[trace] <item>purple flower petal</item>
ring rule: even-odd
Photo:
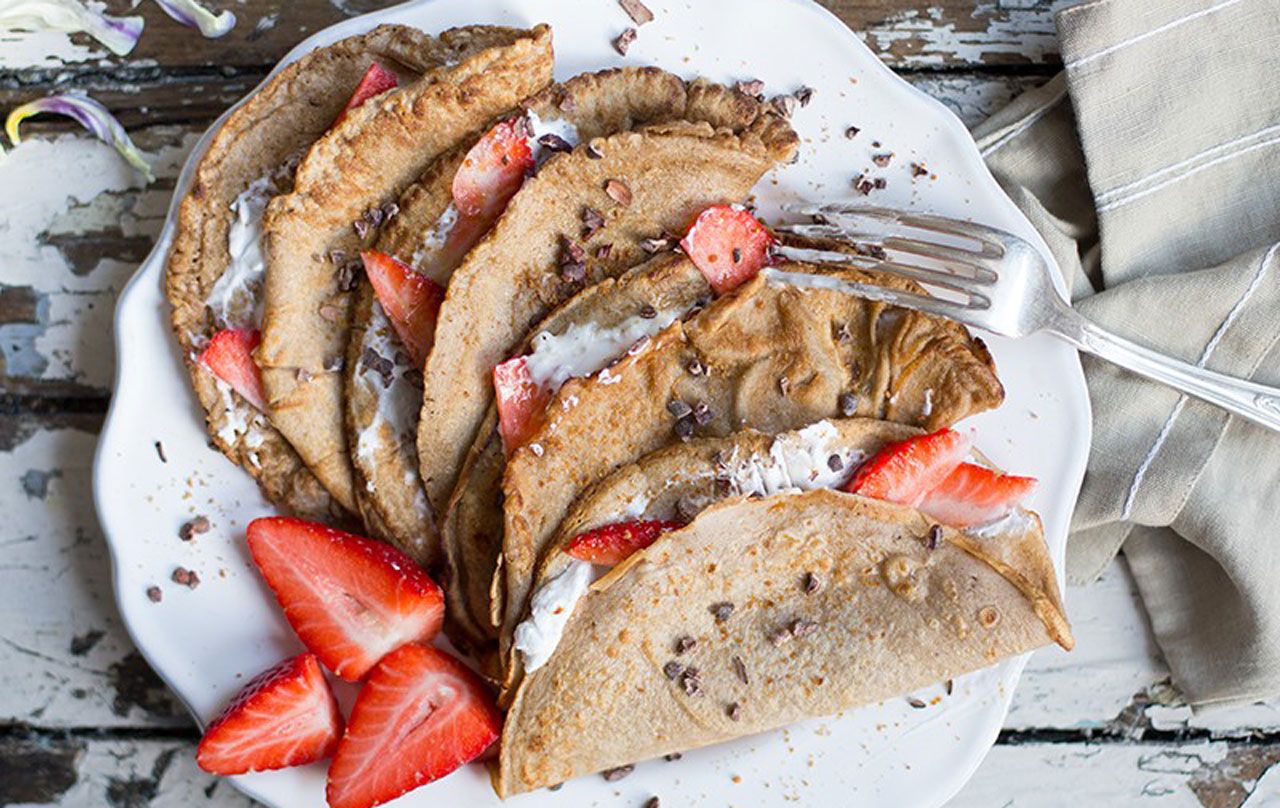
[[[231,12],[225,10],[216,15],[205,8],[196,0],[155,0],[170,17],[189,27],[198,28],[204,37],[215,38],[223,36],[232,30],[236,23],[236,16]]]
[[[115,148],[132,166],[143,174],[150,183],[155,179],[150,166],[116,118],[100,103],[81,93],[71,93],[46,97],[20,106],[10,113],[5,124],[5,129],[12,144],[16,146],[21,142],[19,127],[22,121],[37,114],[46,113],[65,115],[73,118],[99,139]]]
[[[89,7],[76,0],[0,0],[0,31],[40,31],[85,32],[103,44],[113,53],[121,56],[130,53],[138,42],[144,27],[144,20],[141,16],[118,17],[107,15]]]

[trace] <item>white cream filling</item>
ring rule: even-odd
[[[576,146],[580,141],[580,135],[575,125],[565,119],[543,119],[530,109],[526,114],[530,132],[530,148],[536,163],[540,164],[554,152],[538,142],[541,137],[550,134],[557,136],[571,146]]]
[[[263,313],[261,286],[265,270],[265,260],[262,250],[263,218],[266,208],[276,192],[276,178],[279,172],[273,172],[256,179],[231,203],[230,208],[235,214],[228,230],[228,242],[229,264],[215,283],[205,301],[220,326],[237,328],[260,327]]]
[[[808,491],[820,488],[838,488],[850,478],[857,466],[865,457],[863,452],[840,445],[840,433],[829,421],[819,421],[800,430],[779,435],[772,443],[767,455],[753,454],[746,458],[738,458],[736,450],[717,476],[728,477],[735,493],[766,496],[775,494]],[[838,457],[837,468],[832,468],[832,456]]]
[[[413,268],[421,271],[428,258],[443,249],[453,228],[458,221],[459,211],[454,202],[450,202],[444,211],[429,230],[424,233],[417,248],[411,258],[410,264]],[[447,278],[439,278],[433,277],[432,280],[442,284],[447,282]]]
[[[233,395],[231,386],[216,376],[214,380],[220,395],[226,420],[216,433],[217,438],[226,445],[233,446],[242,439],[245,447],[250,450],[254,450],[261,446],[265,439],[263,428],[265,424],[265,417],[249,405],[238,401]],[[250,458],[257,465],[256,454],[251,451]]]
[[[532,339],[532,351],[525,357],[526,367],[533,381],[546,389],[557,390],[569,379],[588,376],[604,368],[643,337],[651,337],[669,325],[682,314],[682,310],[674,308],[657,312],[655,316],[647,319],[636,315],[610,328],[602,328],[596,323],[577,324],[570,326],[561,333],[540,332]]]
[[[1010,513],[1000,518],[987,523],[969,528],[965,531],[974,537],[988,539],[1011,535],[1024,534],[1035,526],[1030,513],[1020,507],[1015,507]]]
[[[568,566],[559,574],[539,587],[532,597],[530,616],[516,627],[514,634],[514,646],[521,653],[526,672],[535,671],[548,661],[561,639],[568,621],[577,603],[586,592],[595,577],[595,566],[589,562],[572,558]]]

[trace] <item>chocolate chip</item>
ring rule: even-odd
[[[585,152],[589,159],[593,159],[598,160],[603,158],[603,152],[594,144],[588,144],[585,149]]]
[[[640,308],[639,315],[642,319],[653,319],[656,317],[657,313],[656,309],[650,304],[645,304]]]
[[[834,472],[837,472],[842,470],[844,466],[844,462],[838,454],[831,454],[826,461],[829,469]]]
[[[683,654],[693,649],[696,645],[696,639],[688,635],[684,635],[677,639],[675,643],[675,652],[678,654]]]
[[[621,766],[606,770],[602,773],[602,777],[608,782],[615,782],[624,778],[632,773],[636,767],[631,764]]]
[[[680,399],[673,399],[667,403],[667,411],[674,417],[678,419],[682,419],[692,414],[692,407]]]
[[[788,377],[782,375],[778,380],[778,385],[781,395],[785,397],[789,395],[791,388],[791,383]]]
[[[394,374],[394,366],[393,362],[380,354],[371,346],[365,348],[360,360],[362,365],[380,376],[384,388],[388,388],[391,384]]]
[[[673,660],[667,662],[663,667],[663,673],[668,679],[673,681],[679,677],[684,671],[684,665],[677,661]]]
[[[597,260],[608,260],[612,251],[612,244],[606,243],[597,247],[595,251],[595,256]]]
[[[789,627],[781,627],[769,633],[767,638],[770,643],[776,647],[781,646],[791,641],[793,637]]]
[[[158,603],[162,601],[163,597],[163,593],[160,587],[152,585],[146,589],[146,594],[149,600],[154,603]]]
[[[876,166],[881,167],[887,167],[892,160],[893,156],[892,151],[887,153],[882,153],[874,155],[872,159]]]
[[[158,440],[153,443],[158,457],[162,463],[167,463],[167,457],[162,442]]]
[[[733,614],[735,607],[732,602],[724,601],[715,603],[708,607],[708,611],[712,614],[717,623],[722,623],[728,620]]]
[[[359,274],[363,267],[362,261],[357,260],[347,262],[338,268],[335,274],[335,280],[338,291],[347,292],[354,290],[358,283]]]
[[[822,586],[821,580],[814,572],[806,572],[802,580],[802,588],[805,594],[812,594],[817,592]]]
[[[795,108],[797,102],[795,97],[791,95],[779,95],[771,99],[769,103],[775,113],[784,118],[790,118]]]
[[[947,679],[944,684],[944,690],[947,695],[951,695],[953,692],[953,679]]]
[[[597,210],[589,206],[584,208],[582,215],[583,231],[582,239],[589,239],[598,231],[605,226],[606,222],[602,214]]]
[[[927,704],[923,701],[915,697],[907,697],[906,702],[914,709],[923,709],[927,707]]]
[[[172,581],[181,585],[189,585],[191,572],[184,567],[178,567],[173,570],[171,577]]]
[[[205,516],[199,515],[185,523],[179,528],[178,535],[184,541],[190,541],[196,536],[207,532],[210,528],[210,520]]]
[[[705,402],[697,402],[693,409],[693,418],[697,426],[705,426],[714,420],[715,414]]]
[[[685,670],[681,677],[681,684],[686,694],[690,696],[700,695],[702,691],[700,676],[700,671],[695,667],[691,666]]]
[[[551,792],[556,792],[562,789],[565,783],[561,782],[547,787],[547,790]]]
[[[187,585],[190,589],[194,589],[201,583],[201,579],[195,570],[190,571]]]
[[[694,424],[691,418],[682,418],[677,420],[674,426],[674,430],[677,437],[683,441],[689,440],[694,435]]]
[[[838,398],[838,406],[842,415],[846,417],[850,417],[856,414],[858,406],[858,399],[856,395],[851,392],[842,392]]]
[[[744,684],[749,684],[749,677],[745,663],[740,656],[734,655],[731,660],[735,674],[740,681]]]
[[[706,366],[698,359],[694,358],[687,363],[686,369],[689,374],[695,376],[700,376],[706,374],[707,370]]]
[[[643,251],[652,255],[667,249],[671,246],[671,241],[664,238],[649,238],[641,241],[640,246]]]
[[[855,126],[849,126],[845,131],[845,137],[848,139],[852,139],[856,137],[859,133],[861,131],[859,127]]]
[[[347,253],[343,250],[335,249],[328,252],[328,260],[336,266],[344,265],[347,261]]]
[[[807,86],[797,89],[794,94],[797,101],[801,107],[806,107],[811,101],[815,91],[810,87]]]
[[[624,207],[629,206],[632,202],[632,193],[628,185],[624,181],[616,179],[610,179],[606,181],[604,188],[606,194],[618,204]]]
[[[562,260],[566,260],[578,262],[585,260],[585,252],[583,248],[571,239],[562,236],[561,249],[562,247]]]
[[[873,182],[873,189],[881,190],[887,187],[887,179],[880,177],[876,177]]]
[[[682,753],[674,752],[664,755],[663,758],[666,761],[671,762],[679,760],[682,758]]]
[[[635,41],[637,34],[636,28],[628,27],[621,32],[613,41],[613,45],[616,51],[621,55],[625,56],[627,53],[631,44]]]
[[[860,195],[869,195],[874,188],[874,183],[864,173],[854,180],[854,188]]]
[[[637,26],[641,26],[653,20],[655,15],[639,0],[619,0],[619,4]]]
[[[756,97],[760,96],[764,90],[764,81],[757,79],[752,79],[747,81],[740,81],[736,83],[735,88],[738,91],[749,96]]]
[[[927,175],[930,171],[922,164],[913,162],[911,165],[911,173],[913,178]]]
[[[943,528],[939,525],[934,523],[930,528],[926,542],[927,548],[932,550],[938,548],[943,536]]]
[[[818,627],[817,623],[812,621],[801,619],[797,619],[791,624],[790,631],[793,636],[797,638],[801,638],[809,635],[816,631]]]
[[[568,152],[572,151],[573,147],[570,143],[560,136],[553,133],[548,133],[539,137],[537,141],[541,146],[551,152],[556,153]]]
[[[652,796],[644,803],[643,808],[660,808],[660,800],[658,796]]]
[[[741,707],[738,702],[734,702],[729,704],[726,710],[727,716],[733,721],[740,721]]]
[[[381,210],[384,223],[389,222],[399,214],[400,208],[396,202],[388,202],[382,206]]]
[[[732,263],[736,264],[741,263],[742,257],[742,252],[740,248],[734,247],[731,252]]]
[[[872,143],[872,147],[877,149],[881,147],[882,143],[878,140],[873,140]]]
[[[353,227],[359,239],[363,240],[367,237],[371,229],[369,223],[362,219],[358,219],[353,222]]]

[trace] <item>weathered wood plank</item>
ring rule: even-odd
[[[140,87],[162,74],[252,71],[267,68],[307,35],[352,15],[392,5],[392,0],[258,0],[252,4],[224,2],[213,6],[231,8],[240,18],[232,33],[218,40],[201,40],[198,35],[167,18],[153,3],[136,5],[129,0],[110,0],[106,5],[113,11],[140,14],[146,18],[145,34],[134,52],[124,59],[111,59],[99,45],[84,36],[0,34],[0,85],[46,86],[108,75],[120,64],[128,69],[126,80]],[[863,34],[866,43],[892,67],[932,69],[974,65],[1027,66],[1054,64],[1057,60],[1052,13],[1062,0],[819,0],[851,28]],[[602,13],[614,13],[611,0],[599,0]]]

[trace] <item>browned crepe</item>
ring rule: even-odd
[[[419,374],[405,374],[407,357],[389,330],[373,296],[360,292],[354,310],[346,370],[346,424],[359,508],[367,523],[381,525],[380,537],[406,550],[423,565],[434,565],[441,556],[434,515],[444,508],[445,502],[430,503],[423,497],[415,437],[405,438],[385,416],[386,407],[398,414],[402,403],[416,397],[413,413],[402,421],[415,429],[422,398]],[[634,67],[583,74],[543,90],[521,106],[541,121],[572,125],[580,138],[588,139],[629,129],[635,126],[678,119],[687,112],[690,89],[681,78],[653,67]],[[451,202],[453,178],[466,154],[481,133],[475,133],[456,148],[436,159],[400,198],[398,215],[381,230],[376,248],[413,265],[427,235],[432,232]],[[431,263],[421,269],[440,285],[448,285],[448,273]],[[483,578],[485,613],[495,551],[485,561],[490,571]],[[386,359],[394,364],[388,376]]]
[[[690,526],[668,534],[615,569],[580,601],[550,662],[525,677],[506,716],[495,782],[502,797],[624,764],[760,732],[895,696],[1048,644],[1053,639],[1027,599],[1007,578],[954,542],[959,533],[944,528],[941,544],[930,550],[931,521],[913,509],[822,489],[807,493],[725,501],[702,512]],[[698,671],[693,687],[683,673],[669,678],[663,667],[672,662]],[[718,622],[710,607],[721,602],[734,604],[729,618]],[[682,654],[675,652],[676,639],[690,635],[697,644]],[[821,583],[809,593],[804,583],[810,573]],[[803,620],[800,636],[786,631]]]
[[[797,138],[788,124],[745,95],[701,81],[689,86],[687,107],[682,120],[595,139],[567,153],[553,155],[514,197],[496,226],[453,274],[436,329],[435,346],[424,370],[424,397],[417,448],[432,507],[443,508],[492,397],[491,370],[517,347],[532,325],[582,286],[562,278],[559,267],[566,239],[579,243],[584,250],[586,283],[617,275],[643,258],[641,241],[685,228],[695,214],[711,204],[742,200],[767,169],[794,153]],[[585,206],[601,211],[608,223],[589,239],[581,239]],[[624,203],[607,193],[611,180],[625,184],[631,198]]]
[[[436,39],[406,26],[381,26],[369,32],[311,52],[285,68],[239,106],[219,128],[197,166],[190,188],[179,208],[175,236],[166,271],[166,292],[172,306],[171,321],[215,445],[257,479],[266,499],[297,514],[318,519],[339,516],[340,510],[282,435],[237,394],[221,392],[212,374],[194,360],[212,335],[225,326],[254,326],[250,304],[236,312],[238,323],[217,323],[204,302],[229,265],[228,230],[235,216],[229,206],[254,180],[275,173],[278,191],[287,192],[293,184],[292,161],[331,126],[369,65],[377,59],[417,73],[441,65],[449,52]],[[248,423],[249,429],[235,429],[233,423]]]
[[[497,638],[495,623],[501,619],[492,589],[496,561],[502,550],[502,476],[506,461],[497,427],[496,407],[491,404],[465,463],[441,527],[447,568],[446,600],[454,639],[459,637],[481,655]],[[647,305],[655,311],[688,310],[698,302],[710,299],[711,289],[700,272],[682,254],[664,253],[615,278],[595,284],[567,301],[534,327],[518,353],[528,352],[530,339],[540,333],[562,334],[570,327],[591,324],[607,329],[637,316]]]
[[[695,429],[698,436],[722,436],[746,427],[777,433],[830,417],[855,414],[935,429],[999,404],[1004,394],[985,347],[954,323],[828,290],[801,290],[771,287],[759,276],[687,322],[675,322],[646,346],[593,378],[569,380],[548,405],[546,424],[508,460],[504,481],[503,575],[506,599],[500,636],[502,658],[507,661],[512,629],[526,608],[533,572],[555,530],[581,492],[614,469],[678,440],[668,405],[673,399],[710,408],[706,422]],[[866,281],[868,274],[850,269],[832,274]],[[797,264],[785,268],[822,273],[821,268]],[[882,277],[875,282],[911,286]]]
[[[361,105],[315,143],[298,168],[293,192],[272,201],[264,221],[267,270],[263,340],[257,352],[273,424],[286,436],[329,492],[348,510],[356,510],[352,472],[343,429],[342,367],[349,338],[350,292],[340,284],[340,274],[330,257],[335,249],[351,256],[363,245],[353,225],[366,212],[395,200],[435,157],[457,145],[499,113],[549,83],[551,76],[551,32],[545,25],[529,31],[488,27],[455,29],[440,36],[456,65],[428,71],[409,85]]]

